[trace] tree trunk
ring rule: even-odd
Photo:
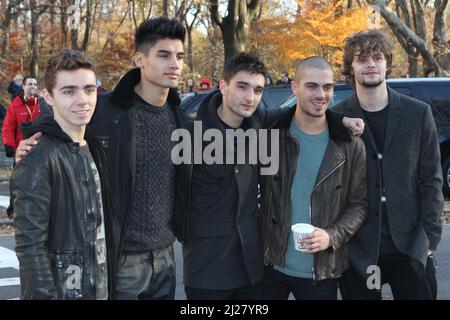
[[[168,8],[169,8],[168,4],[168,0],[163,0],[162,9],[162,15],[168,17],[169,15]]]
[[[29,74],[34,77],[38,77],[38,54],[39,50],[38,45],[38,40],[40,31],[39,24],[39,15],[37,7],[36,0],[30,0],[31,22],[31,32],[30,49],[31,53],[29,65]]]
[[[443,74],[443,70],[436,59],[424,40],[414,33],[411,29],[406,26],[404,22],[399,19],[395,14],[388,10],[387,6],[386,1],[382,0],[366,0],[369,4],[378,6],[380,8],[380,12],[384,19],[388,24],[391,29],[396,35],[398,34],[404,38],[409,40],[419,52],[424,60],[424,64],[430,66],[435,73],[436,77]]]
[[[447,31],[445,20],[445,11],[448,4],[448,0],[435,0],[435,16],[432,42],[435,50],[435,56],[438,61],[443,68],[450,71],[450,41],[447,41],[448,36]]]
[[[14,13],[14,9],[18,4],[19,6],[20,1],[16,1],[12,0],[10,1],[9,1],[4,14],[5,14],[4,20],[1,22],[2,37],[0,41],[0,47],[1,53],[0,58],[0,62],[8,55],[9,51],[9,37],[11,22],[15,15]]]
[[[188,37],[188,64],[190,71],[191,75],[194,72],[193,55],[192,31],[196,21],[199,13],[200,13],[200,6],[197,4],[193,4],[195,9],[195,13],[193,13],[193,18],[191,22],[192,23],[188,23],[187,18],[187,14],[185,14],[183,19],[184,21]],[[191,10],[189,6],[188,11]]]
[[[59,8],[60,8],[60,16],[61,36],[61,47],[64,48],[67,46],[67,31],[68,33],[67,26],[67,17],[66,19],[68,5],[66,1],[67,0],[61,0]]]
[[[261,0],[228,0],[227,15],[223,19],[219,13],[219,4],[218,0],[210,0],[210,11],[212,18],[219,27],[222,33],[224,48],[225,61],[242,51],[245,51],[248,41],[248,33],[251,22],[257,18],[258,9],[261,4]]]

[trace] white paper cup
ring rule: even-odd
[[[302,252],[305,252],[306,250],[302,248],[301,244],[303,236],[311,233],[314,231],[314,227],[310,224],[300,223],[298,223],[291,226],[291,230],[293,235],[295,249]]]

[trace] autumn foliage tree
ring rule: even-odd
[[[264,57],[266,62],[277,61],[279,70],[284,69],[293,69],[294,62],[313,55],[321,56],[328,59],[338,70],[342,63],[342,50],[344,39],[350,34],[367,29],[367,14],[365,8],[347,8],[345,0],[336,1],[298,1],[297,11],[280,16],[261,18],[258,24],[254,34],[258,34],[258,43],[259,51],[270,52],[273,57]],[[255,35],[251,40],[255,42]]]

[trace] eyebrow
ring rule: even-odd
[[[236,84],[241,85],[251,86],[250,83],[243,81],[237,81]],[[264,87],[262,86],[257,85],[255,89],[257,89],[264,90]]]
[[[79,86],[69,85],[67,86],[62,87],[58,90],[62,91],[60,90],[71,89],[75,89],[79,88]],[[87,85],[83,87],[83,89],[92,88],[97,86],[92,84],[91,85]]]
[[[157,51],[159,52],[157,53],[171,54],[172,52],[168,50],[162,49],[161,49]],[[178,55],[180,54],[184,55],[184,52],[183,51],[175,53]]]
[[[312,85],[321,86],[317,83],[313,82],[306,82],[305,85]],[[334,86],[334,83],[327,83],[322,86],[330,86],[328,85]]]

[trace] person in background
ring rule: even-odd
[[[210,81],[207,77],[203,77],[205,78],[200,79],[199,83],[199,87],[198,91],[205,91],[209,90],[211,85]]]
[[[23,79],[22,75],[18,74],[16,74],[16,75],[13,80],[14,81],[11,81],[7,89],[7,90],[11,95],[11,100],[12,102],[15,98],[23,93]]]

